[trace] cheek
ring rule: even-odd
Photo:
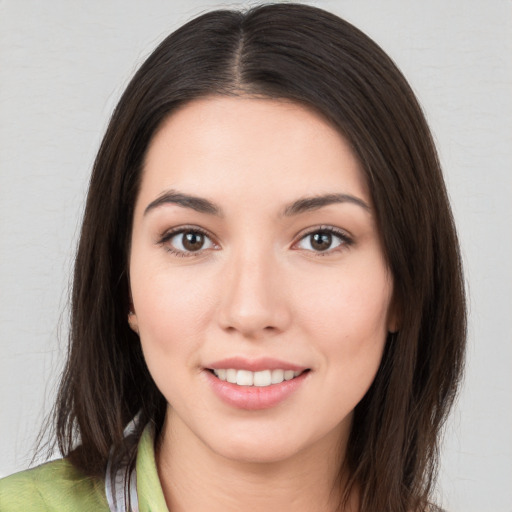
[[[344,279],[340,282],[333,282],[327,286],[329,293],[322,293],[317,287],[309,297],[309,308],[303,311],[303,330],[307,330],[308,338],[315,346],[319,359],[318,374],[322,381],[321,388],[330,392],[318,394],[312,413],[320,415],[325,410],[331,411],[333,422],[340,421],[351,413],[367,392],[373,381],[380,365],[387,337],[387,313],[390,300],[390,286],[386,279],[377,276],[364,278],[361,274],[358,279]]]
[[[201,342],[201,335],[208,320],[211,302],[209,288],[204,285],[205,280],[198,279],[197,272],[190,268],[178,271],[168,272],[157,272],[152,275],[145,273],[143,279],[137,279],[136,273],[132,278],[132,296],[139,326],[139,330],[143,349],[147,358],[154,359],[158,362],[158,358],[171,354],[185,355],[192,352],[195,347]]]
[[[375,337],[380,338],[386,335],[388,313],[391,297],[391,286],[384,273],[374,276],[361,274],[357,275],[352,274],[341,279],[329,279],[322,281],[317,280],[308,287],[309,291],[305,293],[297,292],[299,312],[298,316],[302,318],[306,329],[316,332],[318,336],[324,337],[329,339],[333,337],[352,340],[369,341]]]
[[[340,400],[348,400],[357,403],[368,389],[379,367],[387,337],[387,320],[392,291],[392,286],[386,270],[380,268],[375,272],[367,272],[370,267],[366,266],[364,271],[358,272],[356,266],[336,279],[316,280],[310,283],[309,292],[298,296],[301,309],[296,316],[309,340],[313,340],[320,355],[323,368],[327,369],[326,376]]]

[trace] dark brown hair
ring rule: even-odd
[[[259,6],[246,12],[214,11],[194,19],[166,38],[136,72],[113,114],[94,165],[75,265],[69,354],[55,410],[56,432],[60,450],[88,475],[104,474],[110,448],[119,454],[133,449],[123,439],[123,427],[141,410],[141,427],[152,421],[159,433],[167,404],[147,371],[138,337],[128,327],[129,293],[127,266],[133,212],[145,153],[157,128],[179,105],[206,95],[252,95],[293,100],[310,106],[335,125],[350,143],[367,176],[387,262],[393,275],[395,296],[401,316],[399,332],[389,336],[380,369],[368,393],[356,407],[345,463],[350,476],[348,489],[360,489],[362,512],[405,512],[425,510],[435,478],[439,435],[456,392],[462,371],[466,329],[464,288],[457,238],[437,155],[426,121],[409,85],[391,60],[371,39],[347,22],[319,8],[289,3]]]

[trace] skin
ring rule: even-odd
[[[169,405],[162,435],[157,448],[157,464],[167,504],[172,512],[231,510],[334,510],[340,494],[332,492],[348,438],[353,411],[370,386],[379,366],[388,332],[397,328],[392,301],[393,283],[383,255],[368,189],[358,162],[345,139],[329,123],[312,110],[292,102],[258,98],[216,96],[193,101],[171,115],[156,134],[148,150],[134,216],[130,260],[130,276],[133,311],[129,316],[130,326],[139,333],[148,368]],[[272,357],[309,369],[299,388],[278,405],[262,410],[244,410],[225,403],[211,389],[207,367],[214,361],[235,356],[250,359]],[[169,190],[208,199],[222,214],[199,212],[185,205],[155,201]],[[353,198],[291,214],[289,206],[299,199],[343,193]],[[172,229],[201,229],[206,235],[201,250],[185,251],[182,234],[167,235]],[[330,226],[342,233],[332,235],[325,251],[312,244],[312,235]]]

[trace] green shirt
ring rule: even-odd
[[[78,470],[66,459],[60,459],[10,476],[0,480],[0,512],[46,511],[51,512],[63,511],[90,512],[110,512],[105,492],[105,479],[87,477]],[[145,428],[139,443],[136,462],[137,488],[139,512],[168,512],[156,467],[154,449],[154,440],[151,428]]]

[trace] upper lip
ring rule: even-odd
[[[273,370],[277,369],[299,371],[303,371],[309,368],[306,367],[277,359],[265,357],[252,359],[240,357],[230,357],[210,363],[205,367],[209,369],[227,369],[246,370],[254,372],[266,370]]]

